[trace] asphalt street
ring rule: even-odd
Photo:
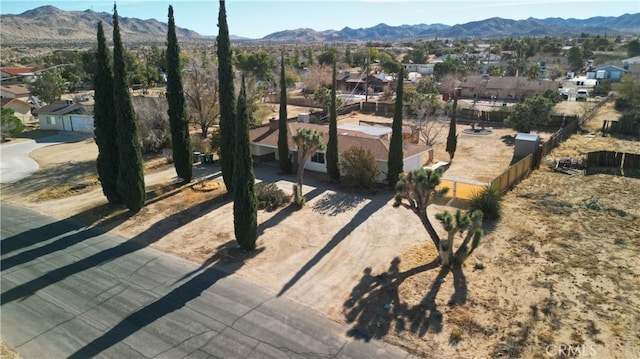
[[[26,359],[55,358],[334,358],[408,358],[413,357],[398,348],[373,340],[368,342],[349,338],[344,334],[351,328],[331,321],[314,310],[232,275],[243,263],[223,262],[215,257],[202,266],[147,247],[153,239],[129,241],[98,229],[87,228],[71,220],[60,220],[9,204],[1,203],[1,258],[0,333],[2,341]]]

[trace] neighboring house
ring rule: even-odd
[[[342,153],[355,146],[359,146],[372,152],[376,160],[380,172],[377,179],[380,183],[385,180],[388,169],[388,158],[391,128],[386,127],[368,126],[338,125],[338,152]],[[250,130],[251,152],[257,162],[261,161],[278,160],[278,119],[271,119],[270,124],[256,128]],[[428,146],[404,143],[404,171],[409,171],[423,166],[433,160],[433,148]],[[307,123],[293,122],[288,122],[289,146],[294,162],[297,161],[297,147],[292,138],[299,128],[305,127],[315,129],[324,133],[324,140],[328,142],[328,126]],[[326,173],[325,151],[319,151],[304,165],[305,169]]]
[[[640,56],[636,56],[636,57],[629,58],[621,60],[622,68],[627,71],[631,73],[638,74],[640,74]]]
[[[433,74],[435,64],[403,64],[405,71],[405,73],[410,73],[414,72],[418,73],[422,75],[429,75]]]
[[[360,72],[344,71],[336,74],[336,78],[337,90],[350,93],[355,92],[359,94],[364,93],[367,85],[374,93],[383,92],[386,88],[394,83],[394,78],[383,73],[377,74],[369,74],[368,78],[365,78],[364,74]]]
[[[467,76],[460,82],[458,95],[461,97],[472,98],[503,100],[519,100],[523,98],[533,97],[535,94],[543,92],[550,89],[556,91],[561,87],[561,83],[557,81],[543,80],[531,80],[525,77],[495,77],[483,75],[481,76]]]
[[[624,74],[625,74],[626,70],[617,66],[611,65],[603,65],[596,68],[594,72],[596,80],[603,80],[620,81]]]
[[[28,102],[31,95],[29,90],[27,86],[23,84],[14,84],[8,85],[2,84],[0,87],[0,98],[13,98],[22,100]]]
[[[35,68],[31,67],[2,67],[0,70],[0,81],[4,84],[11,84],[26,83],[31,82],[35,79],[36,75]]]
[[[28,124],[34,120],[31,111],[34,106],[27,102],[19,99],[11,98],[1,98],[1,104],[3,108],[9,108],[14,110],[14,115],[20,119],[23,124]]]
[[[93,115],[89,115],[89,110],[84,106],[76,104],[71,100],[63,100],[61,101],[56,101],[37,110],[39,124],[41,129],[46,130],[72,131],[81,132],[93,132],[94,128],[93,120]]]

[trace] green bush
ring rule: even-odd
[[[14,110],[7,108],[2,108],[1,119],[1,125],[0,132],[3,140],[8,137],[12,137],[24,131],[24,126],[20,119],[14,115]]]
[[[342,181],[346,186],[358,187],[373,190],[376,185],[376,179],[379,172],[376,160],[373,154],[370,150],[366,150],[358,146],[354,146],[342,153],[342,157],[340,163],[340,168],[342,176]]]
[[[258,209],[265,209],[270,211],[275,209],[279,207],[287,205],[291,200],[291,196],[286,194],[279,188],[274,183],[270,183],[266,184],[262,182],[255,185],[255,190],[256,196],[258,203]]]
[[[470,201],[470,213],[479,210],[483,212],[483,218],[491,220],[496,220],[500,218],[501,214],[501,207],[502,195],[498,187],[492,184],[490,185],[486,185],[481,191],[474,193]]]

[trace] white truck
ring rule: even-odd
[[[577,92],[576,97],[576,101],[587,101],[588,95],[588,91],[585,89],[578,89]]]

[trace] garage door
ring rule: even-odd
[[[93,119],[92,117],[82,116],[71,116],[72,130],[78,132],[93,132],[94,130]]]

